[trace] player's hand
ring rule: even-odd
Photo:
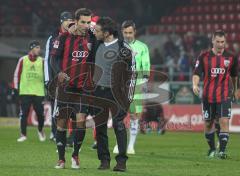
[[[199,86],[195,85],[193,85],[193,91],[195,95],[199,96],[200,89]]]
[[[239,99],[238,94],[238,90],[234,90],[233,94],[234,92],[234,100],[237,101]]]
[[[76,29],[75,25],[73,25],[68,28],[68,32],[71,34],[74,34],[76,30]]]
[[[66,81],[69,81],[70,78],[69,77],[66,73],[60,72],[58,75],[58,82],[62,84]]]
[[[18,89],[12,89],[11,93],[13,97],[14,96],[18,96],[18,92],[19,94]]]

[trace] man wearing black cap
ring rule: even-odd
[[[68,31],[69,26],[73,23],[73,16],[71,12],[65,11],[61,13],[60,18],[60,27],[53,32],[49,37],[46,44],[46,49],[45,53],[44,66],[45,84],[48,87],[49,82],[53,79],[53,72],[49,64],[50,64],[50,58],[49,60],[50,54],[50,52],[53,47],[53,41],[60,35],[64,33],[67,33]],[[51,131],[50,138],[51,140],[55,140],[56,126],[56,124],[53,118],[52,119]],[[53,108],[53,98],[52,100],[49,96],[51,102],[52,110]],[[71,141],[70,143],[72,143]]]
[[[46,137],[43,131],[44,121],[44,111],[42,102],[44,98],[45,94],[44,89],[44,84],[43,59],[40,55],[40,43],[37,41],[32,41],[29,45],[29,53],[19,59],[16,69],[15,69],[13,85],[15,89],[19,92],[20,102],[20,123],[21,135],[17,141],[20,142],[27,140],[27,134],[26,130],[27,126],[27,120],[28,114],[32,104],[38,118],[38,135],[40,141],[45,141]]]

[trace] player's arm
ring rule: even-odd
[[[149,50],[147,46],[148,45],[144,45],[143,51],[142,54],[141,58],[142,56],[141,62],[142,60],[143,75],[143,77],[148,79],[150,75],[150,59]]]
[[[46,85],[47,85],[50,79],[49,67],[51,66],[49,65],[50,57],[49,59],[50,53],[50,48],[52,36],[50,36],[47,41],[46,44],[45,50],[44,65],[44,79],[45,77],[44,81]]]
[[[199,85],[200,79],[201,78],[197,75],[193,75],[192,79],[193,89],[194,94],[198,96],[200,91]]]
[[[200,89],[199,86],[200,78],[203,72],[203,57],[201,56],[200,55],[196,61],[195,66],[193,73],[192,80],[193,91],[195,95],[199,96]]]
[[[13,89],[19,90],[17,89],[19,89],[19,85],[22,71],[23,63],[23,58],[24,57],[20,58],[17,64],[16,68],[14,72],[13,83]]]
[[[230,73],[233,86],[233,91],[235,100],[239,99],[238,98],[237,92],[238,86],[238,61],[237,57],[235,57],[233,63],[233,65],[231,69],[231,73]]]
[[[52,69],[54,73],[54,75],[57,75],[58,77],[58,81],[61,83],[68,79],[69,79],[68,75],[61,70],[61,63],[63,56],[64,49],[64,45],[66,37],[66,35],[61,35],[57,37],[57,38],[53,43],[53,49],[51,51],[50,60],[50,64]]]

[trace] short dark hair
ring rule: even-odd
[[[222,30],[216,30],[213,34],[213,38],[215,38],[217,36],[221,37],[225,37],[226,35],[224,31]]]
[[[79,8],[81,9],[77,9],[75,12],[75,19],[78,20],[80,19],[80,16],[92,16],[92,11],[90,9],[84,8]]]
[[[124,28],[133,27],[134,30],[136,30],[136,25],[133,20],[126,20],[122,23],[121,28],[123,29]]]
[[[96,24],[97,25],[101,26],[101,30],[104,32],[109,32],[110,36],[111,34],[115,37],[119,36],[118,35],[118,28],[117,24],[112,18],[108,17],[100,17]]]

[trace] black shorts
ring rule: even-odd
[[[203,101],[202,106],[203,119],[206,121],[209,121],[213,119],[217,119],[222,117],[229,118],[231,117],[232,102],[231,99],[227,99],[229,100],[219,103],[209,103],[207,100]]]
[[[77,113],[83,113],[88,114],[89,106],[90,105],[84,104],[83,104],[81,99],[80,97],[79,102],[76,102],[72,103],[71,100],[66,97],[66,99],[65,97],[66,102],[59,101],[55,98],[54,102],[53,113],[53,117],[56,118],[72,118],[74,119]],[[81,90],[77,89],[67,89],[66,91],[69,93],[79,93],[84,94]]]

